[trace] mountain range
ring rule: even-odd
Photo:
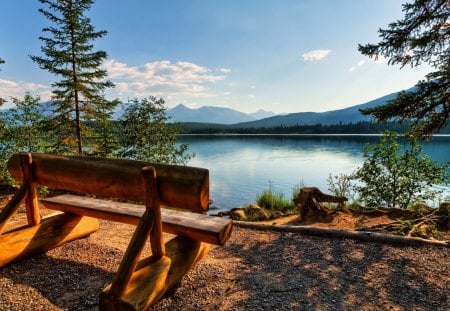
[[[219,107],[205,106],[195,109],[189,108],[182,104],[180,104],[175,107],[167,110],[167,116],[170,117],[170,121],[175,122],[195,122],[204,123],[227,124],[231,124],[254,121],[265,118],[274,116],[274,112],[266,111],[261,109],[253,113],[247,114],[234,109]]]
[[[220,107],[204,106],[196,109],[192,109],[182,104],[167,110],[166,113],[171,122],[192,123],[197,123],[223,125],[229,128],[255,128],[268,127],[306,125],[314,125],[318,124],[327,125],[355,123],[361,121],[370,121],[371,117],[362,115],[360,110],[374,107],[382,105],[396,97],[398,93],[393,93],[365,103],[337,110],[322,112],[300,112],[281,115],[276,115],[270,111],[266,111],[261,109],[251,114],[247,114],[233,109]],[[50,102],[41,103],[44,114],[49,114],[52,109]],[[112,117],[116,120],[120,118],[124,112],[125,107],[120,107]],[[410,92],[413,88],[406,90]]]
[[[181,104],[171,109],[167,110],[167,115],[171,117],[171,122],[189,122],[219,124],[227,125],[232,128],[251,128],[285,126],[308,125],[313,125],[317,124],[328,125],[343,123],[343,124],[354,123],[361,121],[370,121],[371,117],[362,115],[359,109],[366,109],[382,105],[396,97],[398,93],[396,92],[370,101],[365,103],[337,110],[322,112],[304,112],[292,113],[281,115],[276,115],[272,112],[261,110],[251,114],[247,114],[233,109],[208,106],[204,106],[197,109],[191,109]]]

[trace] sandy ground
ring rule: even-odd
[[[450,310],[450,249],[434,246],[402,247],[334,238],[323,238],[292,233],[247,229],[235,227],[231,238],[224,247],[214,247],[208,255],[183,278],[181,282],[154,306],[152,310]],[[101,221],[100,230],[87,238],[69,243],[41,255],[19,261],[0,269],[0,310],[97,310],[98,293],[112,280],[133,231],[133,226]],[[24,212],[17,214],[12,222],[15,226],[24,220]]]

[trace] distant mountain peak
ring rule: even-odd
[[[258,120],[266,118],[275,116],[276,115],[275,113],[271,111],[267,111],[263,109],[260,109],[255,112],[248,114]]]
[[[243,122],[255,121],[257,119],[249,115],[230,108],[209,106],[203,106],[199,108],[192,109],[180,104],[175,107],[171,109],[167,110],[167,114],[172,122],[198,122],[205,123],[228,124]]]

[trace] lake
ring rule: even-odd
[[[271,186],[277,192],[282,192],[287,198],[291,198],[293,186],[301,184],[318,187],[324,192],[328,192],[327,178],[331,174],[335,175],[352,172],[363,163],[362,153],[363,146],[368,143],[376,143],[380,136],[372,135],[183,135],[178,138],[178,143],[189,143],[189,151],[197,155],[186,164],[193,166],[203,167],[210,170],[210,196],[216,206],[225,211],[243,204],[255,202],[256,195]],[[450,136],[435,136],[422,145],[425,153],[430,155],[431,159],[443,162],[450,159]],[[446,195],[450,194],[450,188],[446,187]]]

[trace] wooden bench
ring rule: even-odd
[[[98,230],[98,218],[135,225],[136,229],[112,283],[100,293],[99,310],[139,310],[146,309],[162,297],[197,262],[207,253],[210,244],[223,245],[230,237],[233,221],[206,215],[209,204],[209,172],[205,169],[182,166],[157,164],[129,160],[24,153],[15,155],[8,161],[8,169],[12,176],[23,184],[0,213],[0,267],[25,257],[44,252],[67,242],[85,237]],[[35,185],[41,185],[72,192],[78,194],[66,194],[39,200],[42,205],[58,212],[44,218],[40,217]],[[28,225],[3,233],[6,223],[24,198]],[[140,259],[141,253],[149,236],[152,255]],[[173,239],[164,244],[162,231],[176,235]],[[113,199],[134,202],[128,203],[109,200]],[[90,198],[84,194],[97,196]]]

